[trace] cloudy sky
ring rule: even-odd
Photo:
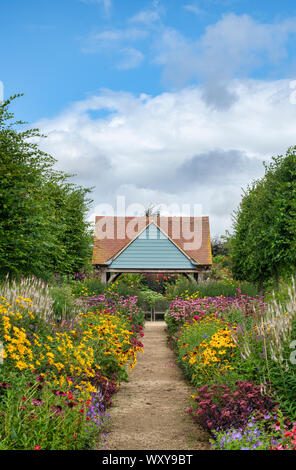
[[[29,122],[30,126],[38,127],[49,137],[39,144],[57,159],[57,168],[76,174],[75,182],[94,187],[91,219],[102,210],[102,204],[116,205],[116,196],[124,196],[127,204],[161,204],[182,209],[182,205],[198,205],[210,218],[212,235],[220,235],[231,228],[231,214],[239,203],[243,189],[254,179],[264,174],[263,161],[269,161],[272,155],[284,153],[288,147],[296,143],[296,2],[289,0],[164,0],[1,0],[1,60],[0,75],[6,97],[18,92],[26,94],[13,107],[17,117]]]

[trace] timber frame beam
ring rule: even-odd
[[[136,269],[128,268],[125,269],[121,268],[109,268],[105,266],[96,265],[95,267],[99,273],[102,283],[113,282],[120,274],[129,273],[136,273],[140,274],[144,273],[157,274],[183,274],[189,279],[194,280],[197,282],[201,282],[204,277],[204,273],[209,271],[211,267],[210,265],[199,266],[195,269],[149,269],[145,268],[141,269],[140,268]]]

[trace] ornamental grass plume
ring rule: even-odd
[[[29,309],[33,315],[42,316],[43,319],[50,320],[53,314],[52,310],[53,300],[50,295],[48,285],[42,281],[34,277],[24,278],[18,282],[14,280],[10,282],[8,278],[0,287],[0,295],[10,304],[12,311],[17,311],[21,309]]]
[[[286,305],[282,305],[278,301],[277,302],[274,295],[270,305],[268,305],[266,313],[256,325],[256,329],[257,335],[263,339],[264,347],[264,357],[268,362],[268,353],[275,362],[282,363],[284,362],[283,353],[285,347],[291,340],[293,321],[295,320],[296,312],[296,303],[295,280],[292,278],[292,288],[289,286],[288,293],[288,301]]]

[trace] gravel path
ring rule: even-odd
[[[139,353],[137,357],[138,361],[136,366],[130,374],[130,382],[122,383],[119,391],[114,398],[115,405],[111,409],[111,423],[106,444],[108,450],[200,450],[209,448],[208,439],[208,434],[197,426],[193,421],[191,417],[184,413],[184,409],[188,406],[188,398],[193,392],[193,388],[185,379],[183,374],[174,361],[174,354],[166,345],[165,322],[146,322],[144,342],[144,353]]]

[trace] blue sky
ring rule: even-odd
[[[197,202],[202,204],[204,213],[211,216],[214,234],[222,233],[231,223],[230,214],[239,202],[241,190],[251,179],[262,175],[262,161],[294,144],[295,106],[289,100],[289,83],[296,78],[295,44],[296,36],[296,5],[294,1],[238,0],[10,0],[1,2],[1,56],[0,80],[4,85],[5,98],[17,92],[25,95],[12,106],[17,117],[39,127],[50,136],[44,148],[56,157],[60,168],[77,172],[77,182],[96,186],[94,213],[99,203],[110,201],[115,194],[125,195],[130,202],[179,203]],[[223,180],[219,179],[220,167],[228,171]],[[279,111],[287,117],[286,127],[278,115]],[[193,168],[196,175],[196,182],[190,177]],[[217,168],[216,176],[208,169]],[[248,104],[256,96],[257,103]],[[260,117],[255,128],[253,122]],[[262,132],[257,135],[258,125]]]
[[[6,96],[20,91],[26,95],[17,105],[17,111],[23,114],[27,120],[32,121],[45,116],[52,116],[73,101],[80,100],[102,88],[155,95],[178,85],[163,77],[162,67],[155,63],[151,44],[161,28],[171,28],[179,32],[188,39],[196,40],[204,33],[207,26],[216,23],[224,15],[231,13],[238,15],[247,14],[260,23],[272,23],[296,16],[296,3],[291,0],[279,2],[274,0],[197,1],[168,0],[157,3],[143,0],[115,0],[108,2],[92,0],[10,0],[1,4],[1,41],[2,69],[0,79],[4,82]],[[129,30],[142,30],[144,36],[110,47],[106,44],[101,47],[91,36],[107,31]],[[270,62],[252,71],[252,76],[270,76],[281,78],[289,74],[289,67],[295,59],[295,43],[293,40],[288,59],[281,59],[279,68]],[[152,29],[144,23],[136,23],[130,20],[141,11],[154,11],[159,17]],[[124,68],[120,68],[120,64],[128,54],[129,47],[139,51],[144,56],[139,66],[128,65]],[[186,84],[195,82],[189,76]],[[144,34],[149,29],[149,36]]]

